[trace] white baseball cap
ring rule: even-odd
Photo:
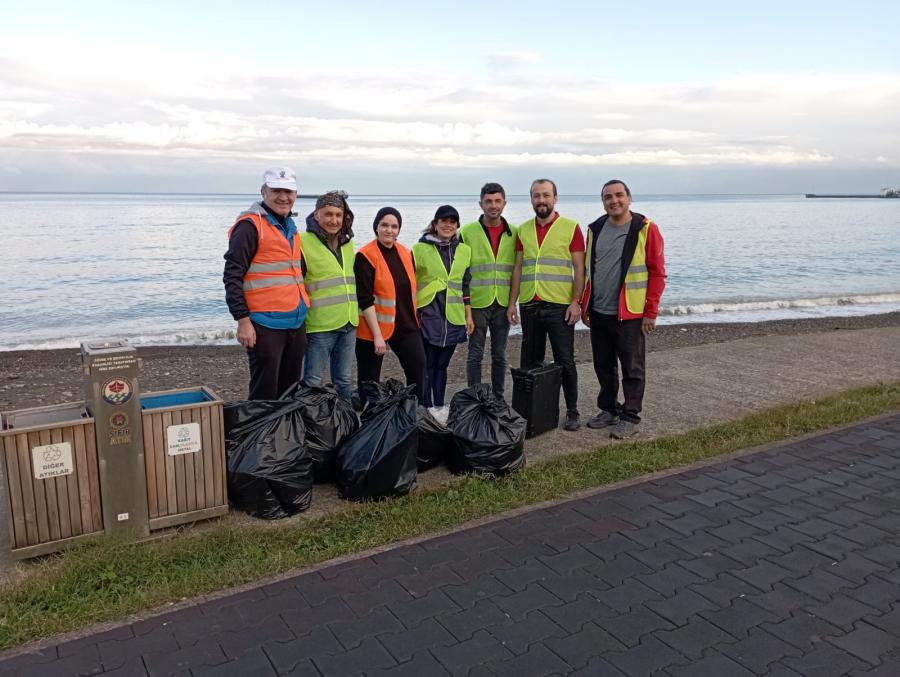
[[[270,188],[281,189],[285,189],[297,191],[296,173],[291,169],[286,167],[276,167],[265,170],[264,177],[264,185]]]

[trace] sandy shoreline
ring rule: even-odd
[[[247,361],[242,348],[236,346],[167,346],[138,348],[143,361],[141,387],[143,392],[201,385],[210,386],[224,401],[245,397],[247,382]],[[79,351],[74,349],[0,352],[0,411],[81,400],[81,377]],[[648,342],[648,351],[658,351],[765,335],[789,335],[841,330],[849,330],[900,325],[900,312],[868,316],[782,320],[752,323],[717,323],[662,326]],[[450,382],[465,381],[465,347],[460,347],[455,354],[450,370]],[[590,362],[590,347],[588,331],[576,332],[576,358],[579,363]],[[510,337],[508,356],[510,364],[518,365],[520,335]],[[387,357],[383,377],[400,375],[399,365],[394,357]],[[488,378],[487,359],[482,372]]]

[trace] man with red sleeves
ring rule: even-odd
[[[665,286],[664,244],[657,225],[644,215],[631,212],[631,191],[623,181],[615,179],[604,184],[601,193],[605,214],[588,226],[585,266],[586,285],[582,302],[583,320],[590,328],[594,368],[600,385],[598,400],[599,413],[587,422],[589,428],[611,428],[610,436],[621,439],[637,434],[645,385],[645,336],[655,330],[660,299]],[[618,363],[622,366],[622,386],[625,403],[617,404],[619,384]]]
[[[556,184],[552,180],[544,178],[532,182],[530,194],[535,217],[520,225],[517,231],[516,258],[512,277],[507,314],[510,324],[518,324],[521,310],[522,333],[521,368],[530,369],[543,363],[548,337],[555,362],[562,366],[562,385],[566,405],[565,430],[574,431],[580,429],[580,418],[577,406],[578,396],[577,373],[574,355],[574,327],[581,315],[580,301],[584,282],[584,240],[577,222],[560,215],[555,209],[558,199]]]

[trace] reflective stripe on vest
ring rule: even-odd
[[[310,301],[306,324],[307,333],[325,332],[342,328],[349,323],[356,326],[358,322],[358,310],[355,281],[353,270],[353,244],[352,240],[341,246],[342,265],[338,263],[337,257],[321,240],[315,233],[305,232],[300,235],[307,267],[307,273],[305,283]]]
[[[415,259],[417,287],[416,304],[417,308],[422,308],[430,304],[438,292],[446,290],[446,319],[450,324],[465,325],[465,312],[462,281],[471,261],[471,250],[464,242],[458,245],[448,274],[436,245],[420,242],[413,246],[412,252]]]
[[[260,212],[250,212],[240,213],[228,236],[240,221],[251,221],[257,230],[257,249],[243,278],[243,291],[248,310],[252,313],[279,312],[289,312],[298,308],[301,298],[307,307],[310,302],[304,283],[302,271],[302,253],[300,236],[295,233],[290,243],[282,231]]]
[[[625,277],[624,284],[624,291],[626,306],[629,313],[636,314],[643,314],[646,300],[646,295],[649,276],[646,264],[646,245],[650,221],[646,219],[639,233],[636,248]]]
[[[470,302],[473,308],[485,308],[496,302],[504,306],[508,306],[510,284],[515,261],[515,249],[516,229],[510,225],[511,234],[503,233],[500,237],[496,258],[490,241],[481,223],[477,221],[463,226],[460,231],[460,236],[472,251]]]
[[[573,265],[570,246],[577,224],[574,220],[560,216],[550,227],[540,245],[538,245],[535,220],[531,219],[518,227],[518,235],[523,247],[523,258],[519,300],[524,303],[530,301],[537,295],[543,300],[552,303],[567,304],[571,303],[574,290]]]
[[[396,308],[397,304],[396,289],[391,271],[378,245],[376,239],[360,249],[359,254],[365,257],[375,270],[373,294],[373,299],[376,317],[383,340],[387,340],[392,336],[396,320]],[[416,279],[410,250],[395,242],[394,246],[410,281],[411,291],[410,303],[415,309]],[[357,332],[358,338],[374,341],[374,335],[361,311]]]
[[[643,315],[646,298],[646,292],[649,276],[646,264],[646,245],[650,222],[648,218],[643,224],[638,236],[638,240],[634,254],[627,270],[623,286],[623,291],[628,312],[635,315]],[[586,250],[585,272],[587,281],[591,279],[590,265],[591,267],[593,233],[589,230],[587,239]]]

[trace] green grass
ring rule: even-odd
[[[97,622],[109,620],[342,555],[445,528],[516,507],[564,496],[576,491],[698,461],[748,447],[835,427],[882,413],[900,410],[900,382],[852,390],[822,399],[769,410],[734,421],[663,438],[612,445],[597,452],[560,457],[527,468],[513,476],[499,480],[462,478],[442,488],[388,501],[354,506],[350,510],[298,524],[257,528],[224,523],[201,529],[187,529],[172,538],[141,543],[127,543],[100,539],[76,547],[31,566],[19,579],[0,588],[0,648],[6,648]]]

